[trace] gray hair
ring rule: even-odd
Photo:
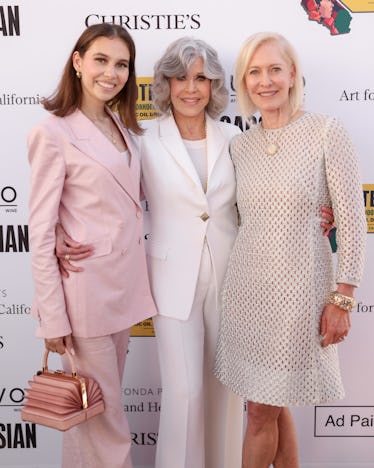
[[[280,52],[285,59],[295,70],[295,79],[294,86],[290,88],[289,95],[292,115],[301,108],[303,103],[304,89],[303,79],[297,55],[293,47],[287,39],[278,33],[268,32],[260,32],[249,37],[244,43],[239,53],[236,65],[235,84],[239,106],[243,116],[249,119],[257,110],[249,96],[246,87],[245,78],[248,66],[254,54],[261,45],[268,42],[274,42],[279,48]]]
[[[211,95],[206,110],[211,117],[215,118],[226,108],[228,101],[228,91],[225,86],[225,72],[218,58],[217,52],[213,48],[203,41],[189,37],[183,37],[171,43],[162,56],[156,63],[154,67],[154,78],[152,88],[152,98],[154,106],[162,114],[166,114],[171,110],[170,89],[169,78],[186,75],[193,62],[200,57],[204,60],[204,73],[207,78],[211,80]]]

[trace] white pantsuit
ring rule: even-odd
[[[205,193],[196,170],[184,145],[173,117],[167,116],[146,123],[147,130],[141,141],[142,187],[148,203],[149,233],[146,247],[152,292],[159,314],[154,320],[158,346],[163,392],[155,468],[239,468],[241,464],[243,401],[217,381],[212,373],[213,362],[219,326],[219,295],[229,256],[237,231],[237,215],[235,193],[235,175],[229,153],[229,141],[239,131],[236,127],[207,118],[207,165],[208,181]]]

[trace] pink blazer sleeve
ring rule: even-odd
[[[31,168],[31,188],[29,202],[29,217],[32,272],[34,283],[36,302],[33,307],[33,314],[38,316],[40,321],[40,328],[36,334],[45,338],[61,337],[72,333],[66,310],[61,278],[56,258],[54,253],[55,245],[55,226],[59,216],[59,209],[65,176],[65,166],[59,145],[57,135],[53,135],[50,129],[41,125],[32,130],[28,140],[29,160]]]

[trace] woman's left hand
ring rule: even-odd
[[[323,338],[322,347],[326,347],[332,344],[337,344],[343,341],[348,335],[351,326],[350,317],[350,313],[344,310],[333,304],[327,304],[324,309],[321,318],[320,333]]]
[[[61,225],[57,224],[55,229],[56,239],[55,254],[58,260],[59,269],[62,276],[69,277],[69,271],[74,272],[79,272],[83,271],[83,268],[71,264],[69,260],[78,261],[91,256],[93,252],[93,247],[90,245],[81,244],[72,239],[65,231]]]

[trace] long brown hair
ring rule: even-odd
[[[137,121],[136,114],[137,87],[135,69],[135,45],[133,40],[127,30],[118,25],[103,23],[90,26],[83,32],[77,41],[64,68],[61,80],[54,93],[43,101],[44,108],[57,116],[63,117],[70,114],[82,105],[82,89],[80,80],[76,77],[76,72],[73,66],[72,57],[76,50],[82,58],[96,38],[103,37],[111,38],[116,37],[122,39],[127,46],[130,52],[129,75],[127,82],[123,88],[107,105],[113,110],[117,111],[121,119],[127,127],[136,133],[141,134],[142,130]]]

